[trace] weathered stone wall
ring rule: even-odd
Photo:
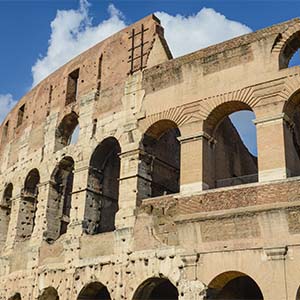
[[[112,299],[149,299],[153,294],[167,291],[178,299],[216,299],[217,295],[231,295],[232,291],[222,290],[228,283],[233,284],[240,278],[247,289],[256,283],[263,299],[295,299],[299,285],[299,250],[300,226],[299,177],[287,178],[298,174],[299,166],[297,112],[300,68],[286,68],[291,55],[290,44],[297,45],[300,21],[296,19],[264,29],[173,60],[156,16],[150,16],[130,26],[78,56],[48,77],[25,96],[8,115],[1,126],[0,167],[0,231],[1,237],[0,274],[0,299],[90,299],[97,293]],[[231,113],[244,109],[253,111],[256,116],[258,155],[257,161],[247,150],[227,117]],[[217,180],[256,174],[259,182],[215,189]],[[80,129],[77,142],[71,141],[77,125]]]

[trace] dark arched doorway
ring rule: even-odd
[[[10,218],[11,212],[12,203],[13,185],[14,184],[10,183],[6,185],[3,195],[2,203],[0,211],[0,221],[1,233],[0,244],[1,246],[5,244],[7,236]]]
[[[162,195],[178,193],[180,188],[180,143],[177,138],[180,136],[180,132],[175,123],[169,120],[162,120],[153,124],[145,133],[142,142],[142,146],[145,153],[144,158],[146,169],[147,169],[145,173],[148,178],[149,185],[147,191],[142,197],[143,198],[162,196]]]
[[[134,295],[133,300],[178,300],[178,291],[177,289],[168,279],[164,278],[150,278],[142,283],[138,288]]]
[[[47,287],[49,288],[45,288],[42,293],[38,298],[38,300],[59,300],[59,296],[56,289],[52,287]]]
[[[208,286],[207,299],[212,299],[221,300],[225,299],[232,300],[263,300],[263,296],[261,291],[259,287],[255,281],[249,276],[243,273],[234,271],[230,271],[221,274],[214,278]]]
[[[87,234],[93,234],[114,231],[115,227],[115,216],[119,208],[118,204],[119,192],[120,162],[119,154],[121,150],[119,143],[114,137],[107,138],[99,144],[93,153],[90,162],[87,189],[87,195],[85,211],[84,228]]]
[[[55,168],[52,174],[51,178],[49,196],[47,216],[48,226],[47,232],[46,236],[47,240],[56,240],[58,237],[67,232],[67,228],[70,221],[71,200],[72,198],[73,181],[74,161],[72,157],[66,156],[61,160]]]
[[[40,181],[40,177],[38,169],[32,169],[28,174],[25,180],[24,187],[21,192],[21,199],[22,197],[21,206],[21,210],[22,214],[20,215],[21,219],[21,228],[18,229],[22,239],[23,238],[25,239],[30,237],[33,231],[35,225],[38,200],[38,185]]]
[[[99,282],[93,282],[84,287],[79,294],[77,300],[111,300],[110,294],[109,293],[107,287],[102,284]]]

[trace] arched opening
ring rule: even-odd
[[[257,284],[252,278],[245,274],[240,272],[233,271],[229,271],[221,274],[211,281],[211,282],[208,286],[207,295],[206,299],[216,299],[221,300],[225,299],[236,300],[263,300],[263,296],[261,290]]]
[[[21,294],[19,293],[15,293],[14,295],[7,299],[10,300],[21,300]]]
[[[3,195],[3,198],[1,206],[0,215],[1,240],[0,241],[1,245],[5,244],[7,236],[10,218],[12,203],[13,185],[14,184],[10,183],[6,185]]]
[[[280,69],[282,69],[295,66],[300,64],[300,54],[299,50],[300,46],[300,32],[296,32],[290,37],[281,51],[279,57],[279,65]]]
[[[48,241],[55,240],[63,234],[67,232],[67,228],[70,221],[71,200],[72,196],[73,182],[74,161],[71,157],[67,156],[62,159],[58,164],[54,170],[51,177],[51,186],[49,194],[49,199],[47,215],[48,224],[48,228],[46,233],[46,237]]]
[[[87,195],[85,211],[85,217],[83,226],[87,234],[94,234],[113,231],[115,228],[115,216],[118,210],[119,187],[120,165],[120,161],[119,154],[121,150],[119,143],[115,138],[109,137],[102,141],[97,147],[93,153],[90,162],[87,190]]]
[[[287,173],[287,177],[300,176],[300,90],[291,96],[289,100],[285,104],[283,111],[285,114],[283,126],[284,134],[284,140],[285,154]]]
[[[40,181],[40,177],[38,169],[32,169],[28,174],[26,178],[24,183],[24,187],[21,192],[21,197],[22,199],[20,208],[22,213],[20,215],[21,220],[20,221],[21,226],[20,231],[20,238],[29,238],[33,231],[35,224],[36,213],[37,209],[38,197],[38,185]]]
[[[59,300],[59,296],[56,289],[52,287],[47,287],[49,288],[45,288],[42,293],[38,298],[38,300]]]
[[[180,188],[180,144],[177,138],[180,136],[180,132],[177,126],[173,121],[167,120],[161,120],[152,125],[145,133],[142,142],[142,146],[145,153],[143,160],[144,160],[146,169],[145,173],[145,177],[148,181],[148,186],[142,198],[155,197],[170,194],[178,193]]]
[[[55,151],[59,150],[63,148],[71,143],[76,143],[78,139],[79,133],[79,127],[78,116],[75,112],[71,112],[71,113],[65,116],[60,123],[55,133]]]
[[[252,121],[255,117],[254,113],[248,105],[244,103],[236,101],[232,101],[221,105],[214,109],[204,123],[204,131],[212,138],[208,143],[208,147],[203,163],[206,164],[205,172],[207,172],[206,176],[209,188],[213,188],[238,185],[243,184],[250,183],[258,181],[257,149],[256,132],[256,128]]]
[[[178,291],[177,289],[168,279],[164,278],[150,278],[142,283],[138,288],[133,297],[133,300],[142,300],[140,299],[147,300],[178,300]]]
[[[77,300],[111,300],[110,294],[109,293],[107,287],[102,284],[98,282],[93,282],[84,287],[79,294]]]

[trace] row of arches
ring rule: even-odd
[[[243,110],[248,107],[244,104],[227,103],[220,107],[216,108],[213,115],[206,122],[204,128],[207,133],[214,138],[215,142],[209,142],[202,164],[209,166],[203,170],[209,172],[209,188],[214,188],[258,181],[258,174],[257,157],[251,153],[244,144],[228,115],[235,110]],[[91,234],[113,231],[115,227],[115,217],[119,207],[119,190],[121,163],[120,156],[121,148],[117,139],[112,136],[103,140],[96,148],[90,158],[86,188],[85,216],[83,222],[83,227],[86,233]],[[140,144],[141,152],[141,159],[143,166],[137,176],[142,178],[144,186],[143,191],[138,193],[140,200],[147,198],[177,193],[180,191],[181,173],[181,166],[182,152],[180,140],[181,134],[180,129],[173,120],[159,120],[147,129]],[[51,174],[47,208],[47,219],[52,221],[48,222],[47,237],[48,241],[55,240],[67,231],[72,207],[72,195],[75,163],[72,157],[66,155],[57,165]],[[21,238],[29,238],[35,226],[40,177],[38,169],[33,169],[27,174],[21,194],[21,208],[23,216]],[[294,128],[288,128],[286,143],[289,147],[289,159],[293,158],[292,163],[291,176],[300,175],[300,124],[299,120],[300,114],[297,110],[300,97],[298,93],[286,106],[287,110],[291,112],[294,118]],[[10,219],[13,191],[13,183],[8,183],[4,191],[1,209],[1,227],[7,232]]]
[[[263,295],[261,290],[255,281],[249,275],[239,272],[231,271],[220,274],[209,283],[207,287],[205,299],[218,300],[230,299],[231,300],[263,300]],[[167,278],[165,277],[152,277],[140,284],[134,293],[132,299],[135,300],[177,300],[185,294],[180,294],[178,287]],[[76,300],[111,300],[112,298],[108,287],[98,281],[94,281],[84,286],[79,293]],[[58,291],[53,287],[44,288],[37,300],[58,300],[60,299]],[[18,292],[17,294],[19,298],[9,298],[21,300],[21,296]],[[199,294],[203,292],[200,290]]]

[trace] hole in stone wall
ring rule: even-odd
[[[23,122],[25,110],[25,104],[24,104],[19,108],[18,112],[17,121],[17,127],[19,127]]]
[[[67,105],[77,100],[78,85],[79,73],[79,69],[76,69],[68,75],[67,87],[66,94],[66,100],[65,104]]]
[[[78,116],[75,112],[71,112],[71,113],[65,116],[60,123],[57,129],[56,128],[55,139],[55,151],[59,150],[68,145],[71,143],[76,143],[78,139],[79,133],[79,129],[80,131],[78,120]]]

